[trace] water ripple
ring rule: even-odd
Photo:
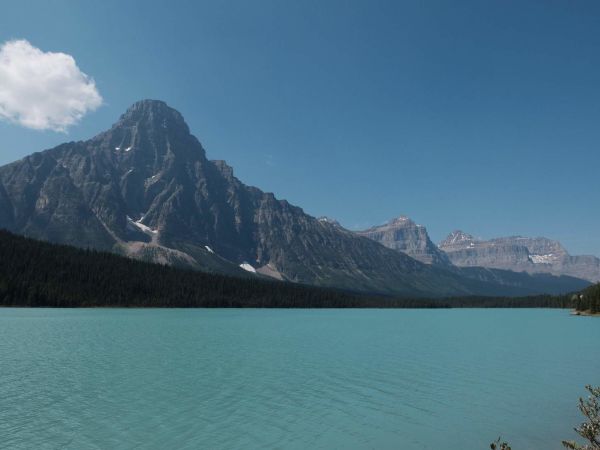
[[[466,310],[432,311],[398,310],[78,310],[0,309],[0,448],[25,449],[299,448],[456,449],[484,448],[498,433],[510,439],[515,448],[560,449],[559,440],[572,437],[571,426],[578,422],[576,401],[585,383],[598,383],[600,327],[597,321],[576,320],[563,311],[531,310]]]

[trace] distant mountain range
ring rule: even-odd
[[[452,265],[458,267],[480,267],[530,273],[545,273],[557,275],[566,275],[594,282],[600,281],[600,259],[594,256],[571,256],[559,242],[542,237],[533,238],[518,236],[481,240],[459,230],[452,232],[437,247],[431,240],[424,226],[418,225],[406,216],[401,216],[381,225],[356,233],[374,240],[389,248],[397,250],[425,263],[446,266]]]
[[[453,264],[460,267],[478,266],[534,273],[548,273],[558,275],[567,275],[580,278],[594,282],[600,281],[600,258],[590,255],[574,256],[570,255],[560,242],[543,237],[534,238],[518,236],[504,237],[487,240],[482,240],[458,230],[450,234],[445,240],[440,243],[439,248],[446,253]]]
[[[0,228],[47,241],[110,251],[140,259],[217,273],[249,277],[269,277],[314,285],[408,296],[521,295],[537,293],[555,293],[581,289],[589,283],[570,277],[557,277],[545,274],[517,274],[505,270],[455,267],[451,258],[431,244],[425,230],[417,227],[406,231],[407,243],[390,248],[389,240],[380,244],[343,228],[335,221],[313,218],[300,208],[261,190],[244,184],[233,175],[233,169],[223,161],[209,161],[201,144],[191,133],[181,114],[160,101],[144,100],[131,106],[110,129],[87,141],[71,142],[29,156],[0,168]]]

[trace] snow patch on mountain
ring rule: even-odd
[[[239,265],[239,267],[247,271],[252,273],[256,273],[256,269],[251,265],[247,263],[243,263]]]
[[[147,234],[157,234],[158,230],[153,229],[142,223],[143,217],[143,215],[138,221],[134,221],[131,217],[127,216],[127,219],[129,223],[137,228],[143,232]]]
[[[551,264],[555,259],[554,255],[551,253],[552,254],[540,255],[533,255],[535,254],[530,255],[530,257],[531,261],[535,264]]]

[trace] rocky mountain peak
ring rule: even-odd
[[[358,234],[369,238],[389,248],[406,254],[426,264],[449,265],[450,263],[446,255],[436,247],[430,239],[424,226],[416,224],[413,220],[406,216],[400,216],[388,221],[383,225],[372,227],[366,230],[358,232]]]
[[[478,240],[474,236],[464,232],[461,230],[456,230],[451,233],[439,244],[439,248],[445,249],[443,248],[451,247],[456,245],[460,245],[472,243],[476,242]]]
[[[114,126],[129,127],[135,126],[150,129],[160,129],[183,132],[189,134],[189,128],[181,114],[176,110],[170,107],[164,101],[145,99],[137,102],[130,106]]]
[[[101,133],[89,141],[88,148],[110,154],[118,163],[119,168],[122,173],[132,170],[146,178],[168,169],[198,162],[204,163],[206,159],[205,152],[200,143],[190,132],[189,128],[181,114],[176,110],[168,106],[165,102],[156,100],[141,100],[130,106],[114,125],[108,131]]]
[[[415,222],[407,216],[403,215],[402,215],[395,218],[389,220],[386,224],[392,226],[421,226],[419,225],[415,224]]]
[[[327,216],[322,216],[318,217],[318,219],[319,222],[324,224],[328,224],[337,228],[343,228],[339,222],[335,219],[331,218]]]

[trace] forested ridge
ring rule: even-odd
[[[363,307],[419,308],[477,307],[550,307],[565,308],[573,306],[573,297],[544,295],[520,298],[488,297],[473,297],[438,299],[395,298],[385,296],[367,295],[258,278],[239,278],[182,269],[134,260],[110,253],[42,242],[0,230],[0,306],[56,307],[249,307],[314,308]]]

